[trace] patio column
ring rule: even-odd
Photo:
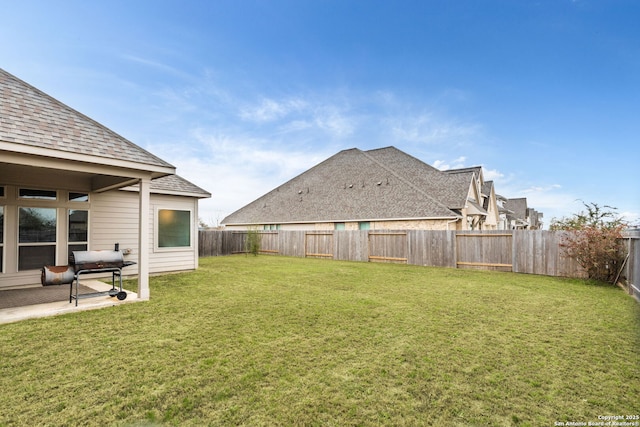
[[[147,300],[150,298],[149,283],[149,270],[150,214],[150,178],[141,178],[139,184],[139,225],[138,248],[138,299]]]

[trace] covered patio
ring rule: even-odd
[[[6,72],[0,68],[0,236],[0,291],[35,286],[40,283],[40,268],[45,265],[66,265],[71,251],[113,249],[115,243],[122,243],[127,250],[127,258],[137,264],[126,273],[138,275],[138,292],[134,298],[144,300],[149,299],[149,271],[150,243],[153,233],[153,214],[150,202],[151,180],[175,175],[175,167],[134,144],[116,133]],[[137,203],[122,197],[137,193]]]
[[[70,285],[56,285],[58,286],[35,287],[7,290],[0,290],[0,324],[15,322],[28,319],[38,318],[108,307],[140,301],[137,294],[125,289],[128,298],[121,300],[105,295],[79,299],[77,306],[69,301]],[[112,285],[95,279],[81,280],[78,295],[84,295],[108,291]]]

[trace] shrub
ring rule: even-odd
[[[259,254],[261,241],[261,237],[257,229],[247,229],[247,234],[245,242],[245,251],[248,255],[250,253],[256,256]]]
[[[582,203],[588,211],[579,213],[567,218],[553,219],[550,228],[552,230],[563,230],[568,232],[562,239],[561,246],[567,255],[575,259],[585,269],[589,278],[610,283],[614,283],[623,264],[626,252],[622,239],[622,232],[627,226],[626,222],[616,215],[615,208],[606,205],[602,207],[595,203]]]

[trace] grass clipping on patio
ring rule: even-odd
[[[0,326],[0,388],[2,392],[1,425],[370,425],[552,425],[556,422],[597,422],[600,415],[631,415],[640,413],[640,306],[616,287],[593,285],[583,281],[506,273],[456,270],[389,264],[356,263],[267,256],[231,256],[201,259],[198,271],[151,277],[151,301]]]

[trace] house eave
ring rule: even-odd
[[[196,198],[201,199],[210,198],[213,196],[209,193],[199,193],[183,191],[172,191],[168,190],[156,189],[151,188],[150,192],[154,194],[167,195],[187,197]],[[139,192],[139,188],[135,185],[131,185],[119,189],[123,191],[135,192]]]
[[[175,174],[175,167],[169,164],[164,165],[156,164],[142,163],[124,160],[113,157],[104,157],[79,153],[75,153],[4,141],[0,141],[0,150],[3,154],[3,159],[11,163],[22,164],[33,166],[41,166],[52,167],[52,161],[72,162],[77,167],[81,169],[88,170],[97,166],[113,169],[125,170],[151,173],[154,178],[172,174]],[[66,167],[62,166],[59,168],[63,169]]]

